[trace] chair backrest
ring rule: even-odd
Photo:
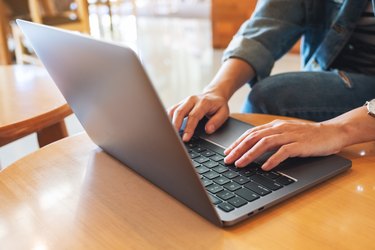
[[[4,2],[7,6],[9,8],[10,16],[16,18],[29,15],[29,11],[28,0],[3,0]]]
[[[87,0],[53,0],[28,0],[30,9],[30,13],[32,21],[38,23],[46,24],[66,29],[73,30],[88,33],[90,32],[89,25],[89,21]],[[72,8],[72,6],[76,6],[76,9]]]
[[[12,12],[12,17],[24,19],[28,19],[34,22],[57,27],[65,29],[77,31],[85,33],[90,33],[88,6],[87,0],[5,0]],[[25,46],[23,34],[15,23],[11,24],[15,47],[15,52],[17,64],[29,63],[34,64],[40,64],[39,60],[34,56],[31,49]],[[1,58],[1,51],[6,50],[0,47],[0,57],[1,61],[10,62],[9,56],[6,58]]]

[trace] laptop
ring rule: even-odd
[[[212,135],[205,135],[202,120],[193,139],[187,143],[182,142],[179,132],[174,129],[160,100],[137,55],[129,48],[93,39],[87,36],[24,21],[16,21],[31,43],[38,56],[92,140],[107,153],[214,224],[220,226],[231,226],[328,179],[350,168],[352,162],[337,155],[322,157],[288,159],[269,173],[258,168],[267,155],[261,157],[242,170],[223,163],[223,150],[244,132],[252,126],[232,118],[228,119],[221,129]]]

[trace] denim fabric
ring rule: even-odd
[[[343,72],[335,70],[336,71],[306,72],[301,72],[287,73],[271,76],[257,83],[252,89],[249,96],[244,105],[243,112],[250,113],[264,113],[295,117],[316,121],[322,121],[332,118],[357,107],[364,105],[365,101],[375,98],[375,76]]]
[[[350,37],[356,24],[367,4],[369,0],[262,0],[258,2],[257,7],[251,18],[243,24],[238,32],[229,45],[224,54],[223,61],[233,57],[243,59],[253,66],[257,74],[255,81],[263,79],[269,75],[274,64],[274,62],[287,52],[301,36],[303,36],[302,53],[302,61],[305,70],[330,70],[330,66]]]
[[[256,77],[251,83],[252,89],[242,111],[250,113],[264,113],[297,117],[317,121],[321,121],[332,118],[364,104],[366,100],[375,99],[375,76],[347,73],[330,67],[350,37],[362,13],[368,4],[368,0],[260,0],[253,16],[246,22],[242,26],[224,53],[223,60],[230,58],[239,58],[248,62],[256,70]],[[275,61],[287,52],[302,35],[303,39],[301,57],[305,72],[287,73],[269,77],[271,71]]]

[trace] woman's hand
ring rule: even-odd
[[[225,121],[229,115],[229,109],[227,99],[218,94],[214,92],[206,92],[206,93],[191,96],[169,109],[168,113],[171,120],[177,130],[179,130],[185,117],[188,118],[187,122],[182,139],[186,142],[190,140],[196,128],[198,123],[204,116],[208,116],[209,120],[206,124],[205,128],[206,132],[210,134],[217,130]]]
[[[225,61],[214,78],[202,94],[191,96],[169,109],[168,114],[177,131],[179,130],[185,117],[188,118],[186,127],[182,138],[185,142],[190,140],[199,121],[205,116],[210,117],[205,127],[206,132],[210,134],[216,131],[225,121],[229,115],[228,101],[235,91],[247,82],[255,77],[255,72],[251,65],[240,59],[232,58]]]
[[[276,150],[276,153],[271,156],[262,166],[262,170],[269,170],[275,167],[283,161],[290,157],[322,156],[337,153],[347,144],[347,135],[344,130],[340,125],[333,123],[317,123],[301,121],[293,121],[275,120],[273,122],[253,128],[247,131],[223,152],[226,154],[225,163],[230,164],[234,163],[238,167],[244,167],[253,161],[267,151]]]

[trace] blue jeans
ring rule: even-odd
[[[261,113],[278,115],[295,117],[315,121],[322,121],[330,119],[355,108],[364,105],[365,101],[370,100],[375,98],[375,76],[343,72],[337,71],[307,72],[299,72],[287,73],[271,76],[260,81],[254,84],[246,101],[243,108],[243,112],[248,113]]]

